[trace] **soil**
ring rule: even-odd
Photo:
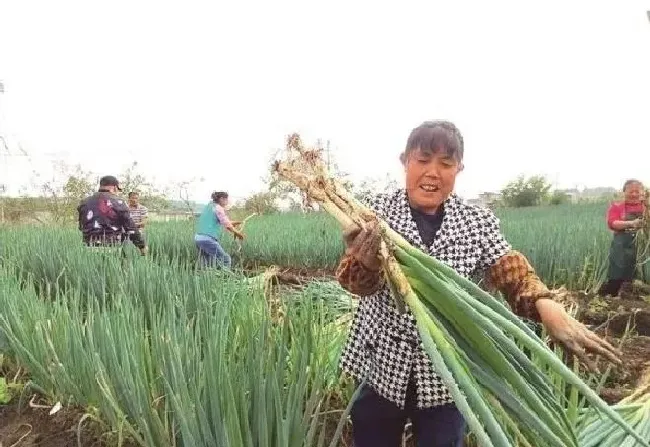
[[[32,408],[28,406],[19,411],[18,402],[16,398],[10,405],[0,406],[0,447],[93,447],[107,447],[117,445],[110,437],[103,434],[99,424],[89,419],[84,420],[80,431],[78,431],[79,424],[85,413],[78,408],[65,408],[50,417],[48,408]],[[135,443],[127,442],[123,443],[123,447],[135,447]]]
[[[640,335],[650,336],[650,303],[644,300],[614,299],[603,300],[602,298],[594,297],[584,302],[578,315],[578,319],[587,324],[599,327],[606,327],[611,335],[620,335],[625,332],[626,327],[629,321],[635,331]]]
[[[641,385],[641,383],[650,372],[650,337],[644,336],[632,336],[625,341],[621,348],[623,354],[621,358],[622,363],[619,367],[612,368],[610,375],[600,393],[601,397],[610,404],[617,402],[631,394],[634,389]],[[608,337],[608,340],[618,347],[618,341],[617,339]]]
[[[643,293],[625,293],[623,297],[605,298],[581,292],[560,291],[561,301],[566,304],[573,303],[578,305],[577,319],[587,325],[600,336],[606,339],[615,346],[619,346],[629,324],[629,332],[625,341],[620,347],[623,354],[621,358],[623,364],[612,368],[610,375],[600,392],[601,397],[608,403],[614,403],[627,396],[636,388],[644,375],[650,373],[650,303]],[[600,370],[604,369],[603,363]]]
[[[283,268],[277,276],[280,283],[291,284],[304,284],[313,279],[330,279],[335,280],[335,276],[334,271],[327,269],[310,269],[304,268],[300,269],[296,268]]]
[[[328,279],[335,280],[335,272],[330,269],[291,268],[282,267],[274,278],[276,284],[289,285],[294,285],[298,286],[303,285],[314,279]],[[253,276],[261,274],[267,269],[272,267],[256,267],[245,270],[245,274],[248,276]]]

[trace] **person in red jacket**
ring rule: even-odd
[[[617,296],[625,286],[631,285],[635,275],[637,258],[637,246],[635,238],[638,231],[643,225],[643,217],[645,212],[644,195],[644,189],[642,183],[634,178],[625,182],[623,190],[624,194],[624,200],[611,203],[607,213],[607,226],[614,233],[609,252],[608,280],[600,287],[599,294],[604,296],[608,295]]]

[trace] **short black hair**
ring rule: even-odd
[[[419,149],[427,154],[434,154],[441,150],[447,155],[454,158],[459,162],[462,162],[464,154],[464,143],[462,135],[458,129],[453,123],[443,120],[434,120],[424,122],[412,130],[408,138],[405,150],[402,156],[402,162],[412,152]]]
[[[228,193],[223,191],[219,191],[217,192],[213,192],[211,195],[212,201],[216,203],[221,199],[224,198],[228,198]]]
[[[130,198],[134,196],[139,196],[139,192],[135,191],[130,191],[128,195],[129,199]]]
[[[110,175],[106,175],[106,176],[101,177],[99,184],[100,188],[108,186],[112,186],[116,187],[119,191],[122,191],[122,188],[120,187],[119,182],[115,176]]]
[[[643,184],[640,180],[636,179],[629,179],[627,180],[626,180],[623,187],[623,191],[625,191],[630,185],[635,184],[643,185]]]

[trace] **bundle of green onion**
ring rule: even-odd
[[[403,300],[414,314],[424,346],[436,370],[449,389],[458,407],[481,446],[579,447],[577,434],[566,413],[566,402],[556,399],[551,380],[543,371],[552,371],[581,392],[592,406],[644,446],[649,447],[648,442],[630,426],[620,414],[613,410],[547,347],[537,335],[503,304],[441,262],[415,248],[380,219],[384,235],[381,253],[387,278],[397,300]],[[274,169],[277,174],[293,183],[345,226],[353,224],[363,226],[376,216],[348,193],[340,183],[329,175],[318,151],[303,149],[299,136],[295,134],[288,139],[286,160],[275,162]],[[530,350],[538,360],[534,364],[517,345]]]
[[[641,445],[634,436],[632,436],[611,420],[601,418],[594,409],[590,408],[581,414],[578,431],[579,446],[584,447],[631,447]],[[650,439],[650,381],[644,386],[640,387],[633,394],[617,403],[611,408],[619,415],[644,439]]]

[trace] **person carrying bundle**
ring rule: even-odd
[[[205,205],[198,219],[196,226],[196,232],[194,237],[195,243],[199,252],[199,267],[211,266],[216,263],[230,269],[232,263],[230,255],[224,250],[219,241],[223,228],[232,233],[236,239],[243,240],[245,235],[237,229],[241,224],[241,222],[235,221],[231,221],[225,210],[228,203],[228,192],[213,192],[211,196],[211,202]]]
[[[542,323],[551,337],[592,367],[587,352],[603,355],[611,361],[618,363],[614,348],[569,315],[554,299],[524,255],[512,249],[501,233],[498,219],[490,210],[464,203],[453,191],[457,174],[463,170],[464,139],[454,124],[446,121],[431,121],[422,124],[411,132],[401,159],[406,175],[405,187],[392,194],[381,194],[365,199],[365,204],[408,242],[444,262],[465,277],[485,278],[491,288],[502,291],[516,315]],[[418,332],[415,318],[408,308],[404,314],[399,312],[382,274],[380,256],[381,232],[378,224],[370,224],[364,231],[355,226],[346,229],[344,235],[346,250],[336,270],[337,279],[346,290],[361,297],[340,362],[342,369],[360,383],[366,381],[351,409],[355,447],[399,447],[407,419],[411,420],[417,445],[423,447],[462,446],[466,425],[442,379],[436,373]]]
[[[112,175],[101,177],[99,188],[97,192],[81,201],[77,208],[79,229],[82,233],[83,241],[88,247],[120,249],[124,241],[128,239],[137,247],[142,255],[146,255],[147,248],[138,228],[131,217],[128,205],[125,201],[116,195],[116,191],[121,191],[118,180]]]
[[[643,217],[645,212],[644,197],[644,189],[641,182],[634,179],[626,180],[623,188],[624,200],[612,203],[607,212],[607,226],[614,233],[609,252],[608,278],[599,290],[599,294],[605,296],[617,296],[623,290],[630,289],[636,273],[637,257],[637,250],[636,235],[643,226]]]

